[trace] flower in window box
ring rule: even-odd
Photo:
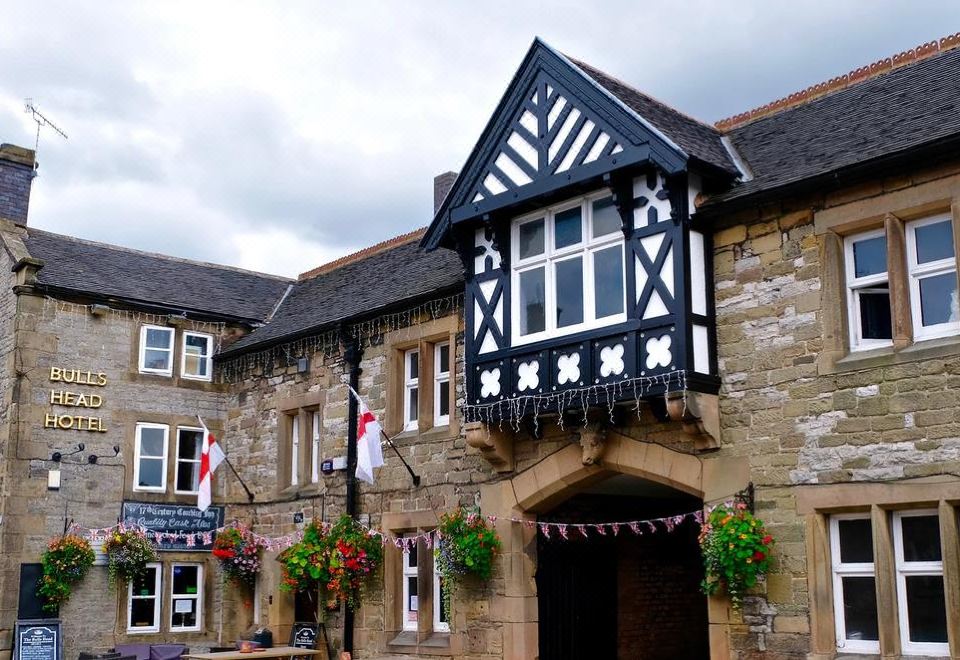
[[[54,612],[69,599],[74,585],[81,581],[95,561],[95,554],[88,540],[74,534],[67,534],[51,540],[41,558],[43,573],[36,594],[44,599],[43,609]]]
[[[159,561],[154,545],[146,536],[143,530],[137,529],[118,528],[110,533],[104,545],[104,552],[107,556],[109,577],[111,584],[126,583],[144,575],[149,563]]]

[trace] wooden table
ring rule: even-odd
[[[261,651],[255,651],[247,653],[242,653],[238,651],[217,652],[209,653],[196,653],[184,654],[182,658],[191,658],[197,660],[255,660],[258,658],[277,658],[295,656],[313,656],[327,653],[321,649],[309,649],[287,646],[269,648]]]

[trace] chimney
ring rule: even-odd
[[[34,151],[6,143],[0,145],[0,219],[5,219],[21,225],[26,225],[27,221],[31,184],[35,174],[36,163]]]
[[[434,177],[434,213],[436,214],[456,180],[458,173],[452,171],[448,171]]]

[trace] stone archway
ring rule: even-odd
[[[481,487],[481,502],[483,514],[497,516],[497,528],[503,542],[502,562],[503,586],[492,598],[490,613],[502,626],[504,658],[508,660],[528,660],[538,656],[538,604],[535,578],[537,557],[536,529],[513,523],[509,519],[537,520],[537,515],[591,485],[616,474],[627,474],[664,485],[697,497],[707,504],[721,500],[746,486],[749,480],[749,463],[741,458],[702,457],[673,450],[664,445],[638,441],[610,429],[606,434],[602,454],[593,464],[586,464],[584,451],[579,444],[570,444],[508,479]],[[730,612],[728,601],[712,597],[709,602],[710,660],[726,660],[729,656],[729,634]]]

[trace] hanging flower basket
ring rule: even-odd
[[[301,540],[287,548],[278,555],[277,559],[281,564],[281,581],[280,588],[285,591],[302,592],[317,587],[318,583],[325,584],[328,579],[328,575],[325,557],[325,545],[326,535],[322,526],[315,521],[308,524],[305,529]]]
[[[379,537],[373,535],[350,516],[344,515],[333,526],[327,535],[326,544],[327,579],[325,587],[329,596],[356,609],[360,605],[362,585],[378,569],[382,559],[382,543]]]
[[[104,545],[104,551],[107,556],[109,577],[111,584],[115,585],[128,583],[145,574],[148,563],[159,561],[154,545],[141,529],[135,528],[127,529],[121,528],[111,532]]]
[[[41,558],[43,573],[37,592],[45,601],[43,609],[54,612],[69,599],[74,585],[80,582],[94,563],[95,554],[88,540],[74,534],[68,534],[51,540]]]
[[[438,528],[438,541],[435,550],[435,565],[445,587],[443,591],[443,606],[445,612],[449,617],[451,594],[466,576],[472,575],[484,581],[490,578],[495,554],[501,549],[500,538],[483,517],[476,513],[467,513],[460,507],[455,512],[442,514]]]
[[[256,579],[262,567],[262,554],[265,546],[254,535],[250,529],[240,525],[235,525],[218,532],[212,551],[213,556],[217,559],[224,578],[240,588],[253,589]]]
[[[745,592],[766,576],[770,563],[770,553],[773,539],[766,531],[763,523],[752,514],[742,502],[729,507],[724,505],[716,507],[710,514],[700,533],[700,542],[704,563],[705,577],[701,584],[702,591],[709,596],[725,590],[734,608],[739,609],[742,605]]]

